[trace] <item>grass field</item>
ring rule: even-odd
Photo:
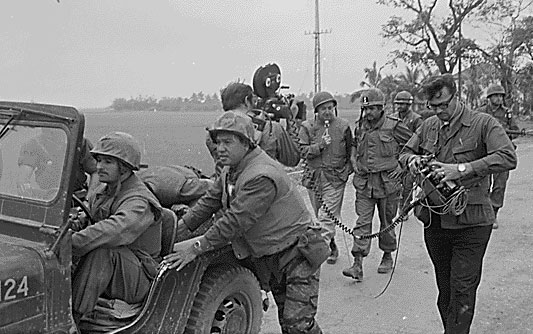
[[[212,112],[118,112],[84,111],[86,121],[85,136],[94,143],[102,136],[112,131],[121,131],[129,133],[138,139],[143,149],[142,162],[151,165],[191,165],[201,169],[205,173],[210,175],[213,171],[213,162],[205,145],[206,127],[213,123],[220,114],[220,111]],[[353,110],[340,110],[339,115],[354,124],[358,114]],[[313,117],[312,113],[308,110],[308,117]]]

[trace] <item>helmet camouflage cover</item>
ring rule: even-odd
[[[118,159],[124,163],[133,170],[139,170],[141,158],[141,151],[139,146],[135,139],[129,134],[122,132],[112,132],[100,138],[93,149],[89,152],[94,155],[101,155],[110,156]]]
[[[254,142],[254,128],[253,123],[250,117],[240,112],[228,111],[222,114],[215,122],[209,132],[211,139],[216,143],[216,137],[220,132],[232,133],[248,141],[252,146]]]
[[[385,104],[385,98],[383,92],[379,89],[375,88],[371,88],[366,90],[361,93],[361,99],[360,97],[361,105],[362,107],[377,106],[384,106]]]

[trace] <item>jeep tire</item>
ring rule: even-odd
[[[235,264],[224,264],[208,269],[205,273],[191,309],[185,332],[187,334],[209,334],[213,333],[230,334],[255,334],[259,333],[262,321],[262,301],[259,283],[253,273],[248,269]]]

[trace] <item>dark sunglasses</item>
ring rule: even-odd
[[[435,111],[439,109],[442,110],[444,110],[448,108],[455,94],[454,94],[445,102],[443,102],[439,104],[430,104],[429,101],[426,103],[427,108]]]

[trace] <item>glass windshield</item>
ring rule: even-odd
[[[6,195],[42,201],[50,201],[55,198],[59,190],[67,146],[67,135],[62,129],[33,126],[25,126],[18,124],[11,127],[0,140],[0,195]]]

